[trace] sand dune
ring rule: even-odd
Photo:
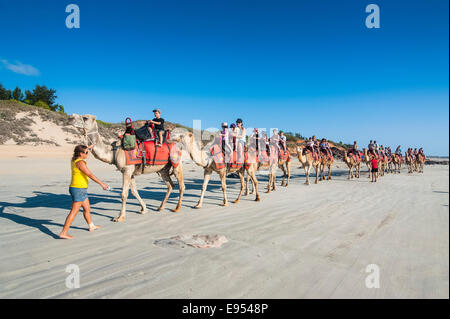
[[[176,205],[177,190],[171,197],[164,212],[155,212],[164,193],[164,185],[157,175],[140,176],[137,180],[140,192],[151,212],[140,216],[138,202],[130,194],[127,220],[121,224],[110,222],[120,209],[120,192],[121,174],[111,166],[90,158],[88,163],[91,169],[115,189],[108,193],[92,183],[89,191],[94,222],[102,226],[100,230],[89,234],[81,213],[76,219],[70,232],[76,239],[68,241],[56,239],[70,207],[70,199],[67,190],[70,173],[68,160],[71,152],[62,150],[58,156],[38,156],[49,152],[4,154],[7,146],[3,146],[0,161],[0,298],[449,298],[449,181],[449,167],[441,165],[426,166],[424,174],[388,175],[375,184],[370,183],[365,169],[361,179],[348,181],[344,164],[339,162],[334,170],[332,181],[304,186],[304,172],[295,158],[292,180],[289,189],[279,187],[275,193],[262,194],[261,202],[253,202],[253,196],[247,196],[238,204],[220,208],[222,195],[217,174],[211,179],[202,210],[193,209],[200,193],[203,171],[190,163],[185,163],[186,194],[180,214],[168,211]],[[219,235],[228,239],[218,248],[199,249],[188,245],[159,244],[163,240],[178,236],[185,238],[193,235]],[[68,264],[77,264],[80,269],[80,289],[68,289],[65,285]],[[380,268],[380,288],[366,288],[366,266],[374,263]],[[238,179],[228,179],[228,193],[230,199],[238,195]],[[266,185],[267,177],[260,173],[259,177]]]

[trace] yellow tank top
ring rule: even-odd
[[[79,188],[87,188],[89,179],[87,175],[81,171],[80,171],[76,165],[77,161],[78,162],[83,160],[81,158],[74,161],[72,159],[71,164],[71,170],[72,174],[70,187]]]

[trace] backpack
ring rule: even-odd
[[[125,119],[126,130],[123,136],[122,142],[122,146],[124,150],[131,150],[135,149],[136,145],[136,138],[135,131],[133,128],[132,122],[130,118]]]
[[[144,141],[151,139],[152,139],[152,135],[150,134],[149,127],[148,123],[146,121],[146,124],[140,128],[136,130],[135,131],[136,136],[139,140]]]

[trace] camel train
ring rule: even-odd
[[[155,141],[136,142],[136,148],[128,149],[124,147],[123,136],[118,137],[113,143],[107,145],[99,133],[95,115],[83,115],[73,114],[69,119],[69,124],[76,128],[78,132],[88,145],[93,145],[92,154],[96,159],[109,164],[122,173],[121,209],[119,215],[112,220],[116,222],[124,222],[126,215],[126,206],[129,190],[138,201],[141,207],[141,214],[146,214],[148,210],[145,203],[139,194],[135,178],[140,175],[157,173],[165,183],[167,188],[166,193],[157,210],[161,211],[165,206],[174,186],[171,176],[175,176],[179,187],[179,193],[177,205],[171,210],[176,213],[180,210],[185,189],[183,177],[182,156],[182,151],[186,152],[194,163],[204,169],[204,177],[199,202],[193,207],[201,209],[207,188],[212,172],[217,173],[220,177],[223,196],[222,206],[228,206],[226,175],[236,173],[240,178],[240,190],[238,196],[232,203],[238,203],[242,196],[255,193],[255,201],[260,201],[257,172],[264,170],[268,171],[267,193],[276,190],[276,176],[278,168],[284,173],[281,186],[288,187],[291,173],[291,157],[287,148],[283,151],[280,146],[272,145],[258,148],[255,143],[249,143],[242,152],[240,163],[236,159],[236,152],[232,153],[232,161],[228,162],[217,143],[221,135],[217,135],[206,146],[202,147],[202,141],[196,139],[195,134],[179,128],[172,129],[161,145],[157,146]],[[298,159],[305,172],[305,184],[309,186],[311,169],[315,171],[315,184],[324,180],[331,180],[331,168],[334,162],[334,157],[315,152],[301,143],[296,149]],[[363,149],[363,153],[344,150],[343,162],[348,166],[348,179],[361,178],[361,166],[364,162],[371,172],[370,155],[367,149]],[[401,155],[393,154],[389,156],[383,156],[378,159],[380,169],[384,172],[395,172],[400,173],[402,159]],[[404,157],[409,173],[416,171],[422,173],[426,158],[423,153],[416,155],[407,152]],[[253,134],[248,137],[249,141],[258,137]],[[251,179],[252,192],[249,192],[249,183]],[[324,174],[327,169],[329,174]]]

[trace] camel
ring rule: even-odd
[[[401,155],[396,154],[392,154],[392,161],[394,168],[394,173],[396,173],[396,172],[400,174],[401,173],[401,169],[402,161]]]
[[[281,186],[288,187],[290,178],[291,168],[291,157],[289,154],[289,158],[285,160],[278,158],[278,167],[282,170],[283,174],[283,178],[282,181]]]
[[[310,184],[309,180],[309,176],[311,168],[314,167],[316,174],[315,184],[319,183],[318,182],[319,169],[320,161],[314,159],[313,154],[309,151],[307,151],[305,155],[303,155],[303,151],[305,148],[304,144],[297,147],[297,152],[298,158],[303,167],[305,171],[306,179],[305,184],[308,185]]]
[[[416,160],[416,164],[417,170],[419,173],[423,173],[424,171],[424,166],[426,159],[425,155],[418,154]]]
[[[253,191],[249,192],[249,182],[252,173],[255,173],[255,179],[256,177],[256,172],[262,170],[269,170],[268,177],[268,183],[266,192],[269,193],[276,190],[276,183],[275,178],[277,169],[279,166],[277,161],[273,160],[266,162],[256,162],[256,156],[249,156],[255,158],[249,162],[246,169],[247,173],[245,185],[245,195],[252,194],[256,188],[254,184],[252,178],[252,190]],[[271,148],[271,152],[275,152],[275,148]],[[284,181],[284,175],[283,177],[283,183]]]
[[[361,160],[354,160],[356,159],[352,156],[349,157],[347,154],[347,150],[344,150],[344,161],[347,165],[349,168],[349,170],[348,179],[352,179],[353,177],[358,178],[360,178]],[[355,174],[353,174],[353,168],[355,168]]]
[[[228,164],[221,168],[217,168],[215,161],[209,151],[202,150],[198,141],[195,140],[194,134],[183,129],[176,129],[172,132],[170,141],[177,142],[177,145],[186,150],[189,154],[194,163],[204,169],[204,179],[200,198],[197,204],[194,208],[198,209],[202,207],[205,192],[212,173],[215,172],[219,174],[221,180],[223,195],[223,202],[220,206],[228,206],[228,201],[226,193],[226,176],[231,173],[236,172],[239,176],[241,184],[240,192],[237,198],[233,203],[237,203],[240,201],[244,188],[244,181],[245,165],[238,168],[233,168]],[[258,184],[254,171],[250,171],[250,176],[255,186],[256,196],[255,201],[259,201],[260,199],[257,186]],[[214,143],[214,140],[203,149],[209,150],[210,146]]]
[[[385,172],[387,170],[388,160],[387,154],[386,156],[384,153],[384,155],[380,153],[379,162],[379,176],[384,176]]]
[[[389,156],[388,155],[387,169],[386,173],[394,173],[393,166],[393,155]]]
[[[366,165],[368,168],[368,177],[370,180],[371,176],[371,160],[369,155],[368,154],[368,150],[365,148],[363,148],[363,153],[364,155],[362,160]]]
[[[413,173],[414,169],[415,171],[414,165],[414,161],[411,156],[407,151],[405,154],[405,162],[408,168],[408,173]]]
[[[256,162],[256,153],[256,149],[251,148],[249,150],[249,159],[254,158],[249,162],[247,170],[246,185],[245,187],[246,189],[245,195],[253,194],[254,190],[254,186],[252,182],[252,190],[253,191],[249,192],[249,181],[251,172],[255,172],[268,169],[269,171],[269,183],[267,187],[267,193],[270,192],[270,186],[274,192],[276,189],[276,172],[277,166],[282,170],[283,174],[283,178],[281,186],[288,187],[290,178],[291,158],[286,159],[282,159],[278,156],[278,161],[260,162]],[[271,151],[276,152],[275,146],[271,146]],[[252,150],[254,155],[252,155]]]
[[[120,214],[112,220],[116,222],[124,222],[126,215],[126,203],[128,196],[129,190],[139,202],[141,206],[141,214],[145,214],[148,212],[145,203],[139,195],[135,181],[135,177],[142,174],[158,173],[167,185],[167,191],[165,197],[157,210],[161,211],[164,207],[173,189],[174,185],[170,177],[170,171],[173,166],[169,163],[164,165],[146,165],[142,171],[142,164],[127,165],[125,152],[120,145],[120,141],[116,141],[109,145],[105,145],[99,133],[95,115],[83,115],[73,114],[69,119],[69,124],[75,126],[88,142],[88,144],[93,144],[92,153],[95,158],[101,161],[115,166],[121,172],[123,176],[121,200],[122,204]],[[179,212],[185,188],[183,180],[183,174],[181,162],[176,168],[173,168],[173,172],[179,184],[179,199],[176,208],[171,211],[175,212]]]
[[[249,182],[250,176],[249,171],[257,172],[256,171],[269,169],[269,184],[267,188],[267,192],[270,192],[270,185],[272,186],[272,190],[275,191],[276,187],[276,175],[275,175],[277,166],[282,170],[283,174],[283,178],[281,186],[288,187],[290,178],[291,159],[290,154],[287,159],[281,159],[278,146],[270,145],[271,154],[276,154],[277,159],[278,160],[274,161],[272,156],[270,161],[265,163],[257,162],[256,139],[255,133],[249,137],[248,150],[248,162],[246,184],[246,190],[245,195],[249,194]],[[253,194],[254,190],[254,186],[252,183],[252,190],[250,194]],[[261,143],[260,147],[264,147]]]
[[[320,161],[320,172],[321,178],[320,176],[320,181],[325,180],[325,167],[329,168],[328,169],[328,175],[326,179],[327,180],[331,180],[331,165],[332,165],[334,161],[334,157],[332,155],[331,160],[328,156],[322,155],[322,156],[319,161]]]

